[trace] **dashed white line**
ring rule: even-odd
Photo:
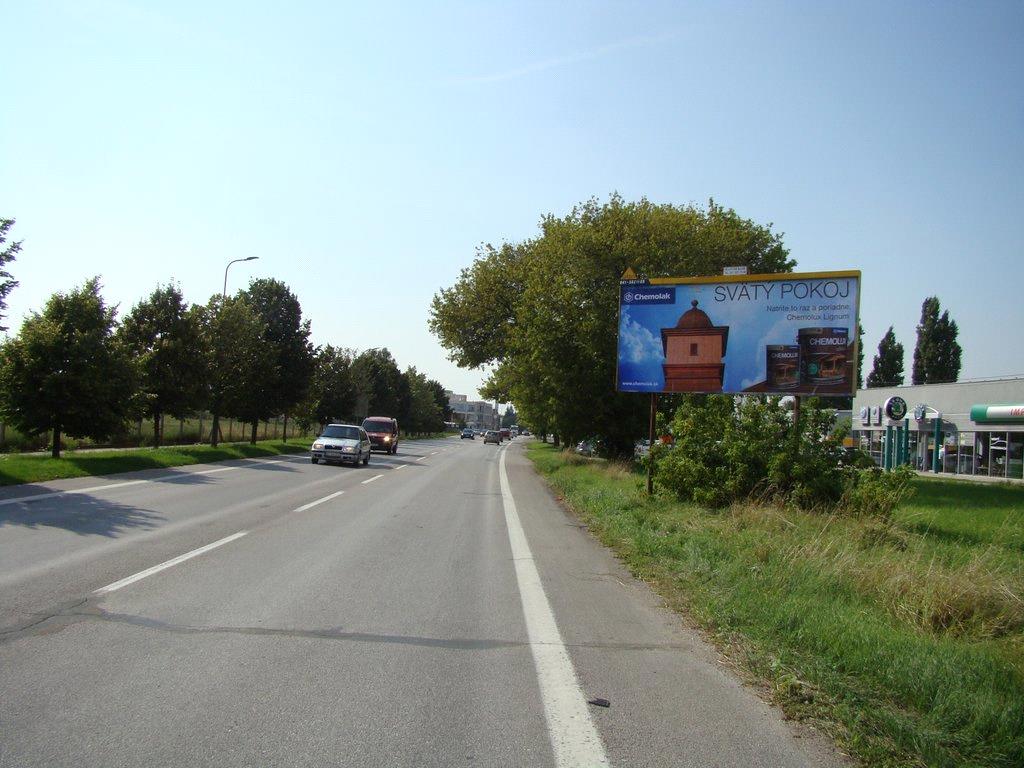
[[[415,460],[417,462],[421,461],[429,457],[426,455],[420,457]]]
[[[95,590],[95,594],[104,594],[112,592],[159,572],[247,535],[248,531],[241,531],[201,547],[162,563]]]
[[[360,484],[367,484],[373,482],[378,479],[384,476],[383,474],[379,474],[375,476],[361,482],[363,483]]]
[[[545,712],[549,735],[558,768],[577,768],[610,765],[602,741],[592,721],[570,657],[564,644],[518,515],[505,467],[506,451],[502,450],[499,465],[499,478],[507,528],[528,636]]]
[[[305,511],[318,505],[338,497],[344,493],[344,491],[338,491],[322,498],[301,506],[292,511],[297,512]]]
[[[404,464],[400,464],[402,465],[399,465],[392,468],[397,471],[404,468],[408,465]]]

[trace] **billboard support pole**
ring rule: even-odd
[[[655,435],[655,429],[657,402],[657,393],[651,393],[650,398],[649,432],[648,455],[648,462],[647,492],[649,496],[653,494],[653,470]]]

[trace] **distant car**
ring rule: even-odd
[[[467,438],[471,439],[475,439],[475,433],[470,429],[463,429],[460,436],[460,439],[464,439]]]
[[[335,462],[368,465],[371,449],[371,441],[365,430],[358,426],[341,424],[329,424],[311,446],[311,463],[316,464],[322,461],[326,463]]]
[[[594,442],[589,440],[585,440],[578,443],[575,450],[577,454],[584,456],[592,456],[594,451]]]
[[[499,433],[502,440],[511,440],[512,438],[511,431],[506,428],[501,429]]]
[[[640,460],[648,456],[650,452],[650,439],[642,439],[636,441],[634,445],[634,459]]]
[[[531,434],[529,430],[528,429],[524,429],[520,431],[520,435],[525,436],[530,436]]]
[[[398,424],[396,418],[375,416],[364,419],[362,426],[370,438],[373,450],[393,454],[397,453],[399,438]]]
[[[492,430],[487,430],[484,436],[484,444],[491,443],[498,445],[501,443],[501,438],[499,432]]]

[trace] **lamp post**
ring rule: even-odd
[[[246,257],[229,261],[225,268],[224,277],[224,282],[222,292],[222,306],[226,299],[226,290],[228,270],[231,265],[235,263],[256,260],[260,258],[257,256]]]

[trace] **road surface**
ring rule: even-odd
[[[313,465],[300,455],[21,486],[0,492],[0,766],[529,766],[828,766],[844,764],[824,739],[790,724],[734,678],[709,648],[556,504],[523,455],[521,441],[495,446],[450,439],[404,443],[398,456],[374,455],[366,468]]]

